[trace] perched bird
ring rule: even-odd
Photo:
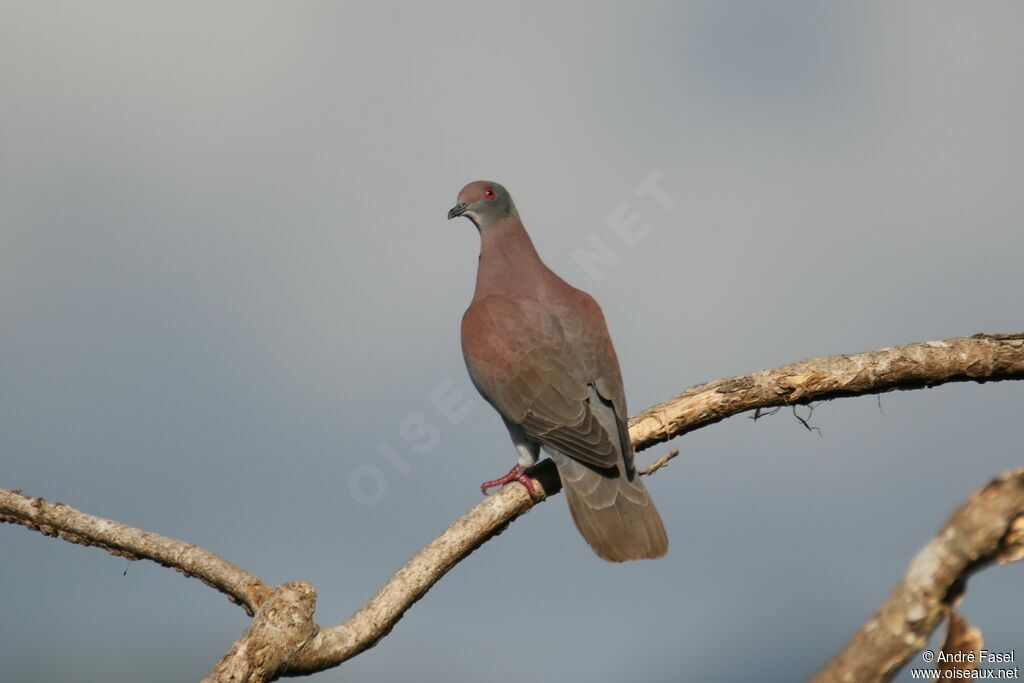
[[[556,465],[576,527],[598,556],[611,561],[662,557],[668,544],[663,524],[634,465],[634,454],[628,432],[626,402],[619,365],[601,309],[593,298],[565,282],[541,261],[507,190],[496,182],[475,181],[462,188],[448,218],[467,216],[479,230],[481,245],[474,297],[462,320],[461,339],[466,365],[474,385],[503,418],[518,453],[518,463],[503,477],[480,485],[482,490],[519,480],[533,496],[532,480],[526,474],[543,448]]]

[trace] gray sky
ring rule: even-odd
[[[458,324],[472,291],[478,239],[470,223],[444,220],[460,186],[481,176],[506,184],[546,262],[601,302],[617,345],[633,412],[702,381],[800,359],[977,332],[1020,331],[1024,157],[1020,3],[723,3],[573,4],[527,9],[504,4],[178,3],[0,3],[0,484],[208,547],[273,583],[302,578],[318,588],[320,624],[341,622],[417,549],[480,498],[477,485],[512,466],[515,454],[497,416],[472,392],[458,347]],[[610,565],[595,558],[576,533],[561,497],[541,506],[453,570],[377,647],[316,681],[520,680],[524,658],[539,681],[796,680],[817,668],[879,604],[911,558],[961,500],[993,475],[1021,464],[1020,383],[934,389],[823,405],[812,416],[822,439],[783,414],[755,423],[741,416],[676,441],[683,454],[648,483],[671,536],[669,556],[657,562]],[[201,584],[155,565],[125,561],[7,526],[0,528],[0,656],[6,681],[196,680],[246,627],[243,612]],[[1024,648],[1016,607],[1024,569],[1009,565],[974,578],[962,612],[983,629],[990,649]],[[438,413],[429,397],[441,384],[473,398],[473,408],[457,426]],[[602,240],[619,260],[597,279],[572,255]],[[608,224],[616,212],[637,213],[652,227],[629,247]],[[436,447],[417,449],[401,435],[418,417],[438,430]],[[654,172],[673,207],[634,192]]]

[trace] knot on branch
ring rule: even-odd
[[[291,659],[314,635],[317,629],[312,619],[316,601],[316,590],[303,580],[280,585],[262,603],[249,627],[211,671],[204,677],[203,682],[259,683],[276,679],[286,670]]]

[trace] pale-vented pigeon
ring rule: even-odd
[[[482,241],[474,297],[462,320],[462,348],[471,380],[483,396],[502,416],[518,452],[518,464],[502,478],[481,485],[482,489],[518,480],[533,494],[532,482],[524,471],[536,463],[541,446],[556,464],[572,515],[579,532],[601,558],[614,561],[662,557],[668,543],[663,524],[634,466],[634,452],[628,435],[626,402],[619,365],[600,306],[586,293],[567,284],[540,260],[507,190],[497,183],[477,180],[463,188],[447,217],[467,216],[477,227]]]

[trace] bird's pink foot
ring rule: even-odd
[[[500,478],[482,483],[480,488],[482,493],[486,495],[488,489],[503,485],[513,481],[517,481],[525,487],[531,498],[536,498],[536,491],[531,478],[526,472],[526,468],[517,463],[511,470]]]

